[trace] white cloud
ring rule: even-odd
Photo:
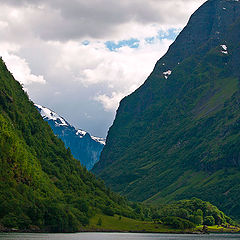
[[[85,37],[92,38],[124,38],[126,34],[134,33],[136,24],[143,27],[150,25],[155,24],[161,27],[169,28],[174,26],[183,27],[191,13],[206,0],[163,0],[159,1],[153,0],[123,0],[119,1],[105,0],[93,0],[89,1],[81,0],[72,0],[68,1],[62,0],[50,0],[32,1],[28,0],[22,1],[6,1],[0,0],[2,10],[0,16],[8,19],[11,29],[15,29],[15,36],[22,38],[29,34],[33,34],[37,37],[47,40],[56,40],[65,41],[83,38]],[[24,29],[25,34],[21,34]]]
[[[5,62],[8,68],[8,69],[13,75],[15,79],[25,86],[30,85],[28,84],[37,83],[44,84],[47,82],[46,81],[42,75],[37,76],[31,73],[31,70],[28,63],[27,64],[26,60],[16,55],[18,50],[19,50],[19,46],[12,44],[7,44],[2,43],[0,49],[1,55]]]
[[[37,75],[32,74],[28,64],[25,59],[23,59],[15,55],[10,54],[6,54],[4,57],[4,59],[7,65],[9,70],[13,73],[14,78],[24,85],[25,86],[26,86],[32,83],[39,83],[43,84],[47,82],[46,81],[43,77],[44,76],[40,75],[36,76]]]
[[[107,96],[106,94],[100,95],[99,95],[96,97],[94,99],[100,102],[101,102],[104,107],[105,110],[107,111],[111,111],[117,109],[117,108],[119,105],[119,103],[124,96],[126,96],[126,94],[119,92],[120,93],[114,92],[113,93],[112,91],[111,96]]]
[[[155,38],[152,44],[147,44],[144,39],[157,36],[158,31],[168,32],[169,28],[182,28],[186,23],[190,14],[206,0],[124,0],[120,1],[104,0],[93,0],[89,1],[83,0],[34,0],[14,0],[8,1],[0,0],[1,5],[0,20],[0,34],[1,38],[0,53],[15,78],[25,85],[31,98],[39,104],[48,106],[61,114],[71,122],[84,129],[91,130],[92,134],[103,136],[113,119],[115,111],[121,98],[129,94],[141,85],[151,72],[157,60],[164,54],[171,42],[166,39],[160,40]],[[124,46],[113,52],[107,50],[104,41],[118,41],[135,38],[140,41],[139,48],[135,49]],[[82,45],[83,40],[91,41],[89,45]]]
[[[86,46],[76,42],[60,43],[51,43],[58,46],[61,52],[55,65],[50,65],[58,75],[63,70],[71,76],[69,81],[76,87],[80,86],[90,87],[94,85],[102,86],[100,92],[91,98],[97,100],[103,104],[105,110],[115,111],[121,98],[131,93],[143,83],[152,70],[156,61],[164,54],[172,41],[166,39],[160,40],[156,38],[154,43],[148,44],[145,40],[141,40],[138,48],[130,48],[127,46],[119,48],[117,51],[109,51],[103,42],[93,42]]]
[[[1,31],[6,29],[8,26],[8,22],[4,21],[0,21],[0,29]]]
[[[14,78],[24,85],[25,86],[30,85],[28,84],[36,83],[45,84],[46,82],[46,81],[41,74],[37,76],[33,74],[32,74],[28,64],[25,59],[23,59],[15,55],[11,54],[5,54],[3,57],[8,68],[13,74]]]

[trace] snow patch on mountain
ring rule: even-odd
[[[91,137],[93,140],[102,144],[105,145],[106,140],[103,138],[91,136]]]
[[[83,138],[87,133],[86,131],[79,129],[74,128],[74,127],[68,123],[65,119],[53,111],[49,109],[38,104],[34,104],[38,109],[40,113],[44,120],[49,120],[47,121],[53,120],[56,126],[67,126],[72,127],[75,129],[76,133],[75,134],[81,138]],[[105,139],[103,138],[92,136],[90,134],[88,135],[92,138],[91,139],[101,144],[105,145]]]
[[[84,131],[79,129],[79,130],[76,131],[76,135],[80,137],[81,138],[82,138],[88,133]]]
[[[226,45],[220,45],[222,49],[222,51],[221,52],[225,54],[228,54],[227,48],[228,49]]]
[[[44,119],[51,120],[55,121],[56,125],[63,126],[67,126],[69,125],[63,118],[53,111],[47,108],[37,104],[34,105],[39,109],[39,111],[40,113],[43,118]]]
[[[167,80],[169,76],[170,76],[172,72],[173,71],[169,70],[165,72],[163,72],[163,73],[164,76]]]

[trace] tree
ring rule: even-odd
[[[197,216],[202,216],[203,218],[203,211],[201,209],[197,209],[197,211],[193,214]]]
[[[203,217],[198,215],[191,215],[189,218],[189,220],[197,225],[201,225],[203,222]]]
[[[97,224],[98,226],[102,226],[102,221],[101,216],[98,220]]]
[[[182,208],[178,209],[176,212],[176,216],[181,218],[188,219],[189,215],[189,213],[186,209]]]
[[[185,219],[184,219],[177,217],[169,216],[171,217],[167,217],[163,218],[162,219],[163,224],[173,227],[177,229],[190,229],[195,227],[195,224]]]
[[[204,223],[203,221],[204,225],[213,226],[215,224],[215,220],[213,216],[206,216],[204,219]]]
[[[114,216],[114,212],[115,213],[113,209],[109,206],[108,206],[103,209],[103,213],[109,216]]]

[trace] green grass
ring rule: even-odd
[[[215,113],[220,106],[224,104],[224,102],[228,99],[237,91],[238,87],[238,80],[239,79],[230,77],[230,78],[221,79],[221,81],[216,81],[215,84],[215,93],[204,106],[200,107],[202,108],[200,112],[197,117],[197,119],[204,117],[207,115]]]
[[[178,230],[170,228],[161,224],[153,223],[154,222],[141,221],[123,217],[122,216],[120,220],[119,215],[109,216],[98,214],[94,216],[94,217],[90,219],[90,223],[89,228],[91,230],[114,231],[133,232],[165,232],[163,233],[172,232],[183,232],[183,230]],[[98,225],[98,222],[101,217],[102,221],[102,225]]]
[[[144,202],[148,204],[155,204],[155,205],[163,203],[168,203],[177,199],[186,199],[185,192],[192,192],[194,196],[201,197],[205,200],[211,197],[211,201],[215,201],[214,194],[208,197],[208,192],[211,190],[221,188],[222,185],[227,190],[222,190],[223,194],[228,190],[231,192],[234,186],[232,182],[237,179],[239,179],[239,172],[233,169],[229,169],[228,174],[225,178],[225,180],[221,179],[224,174],[224,170],[220,170],[212,174],[208,174],[202,171],[198,172],[190,171],[185,172],[182,177],[181,175],[178,180],[164,189],[145,201]],[[203,189],[203,191],[199,191],[199,189]],[[227,214],[230,213],[226,210]]]
[[[159,203],[163,202],[163,201],[167,203],[173,200],[177,195],[182,193],[188,189],[190,189],[196,187],[200,182],[201,184],[205,182],[207,178],[207,174],[205,174],[202,172],[197,173],[192,171],[186,171],[183,176],[179,176],[181,177],[175,182],[166,188],[162,191],[156,194],[152,197],[146,200],[145,202],[148,203],[155,203],[153,202]]]
[[[226,233],[236,233],[240,231],[240,228],[239,227],[231,226],[226,227],[215,225],[213,226],[208,226],[207,229],[208,227],[208,232],[215,233],[223,232]],[[203,225],[199,225],[201,226],[197,226],[196,229],[198,231],[199,231],[203,229]]]
[[[132,219],[124,217],[119,218],[119,215],[109,216],[104,215],[100,214],[96,215],[90,219],[90,224],[87,230],[94,231],[94,230],[101,231],[105,231],[128,232],[145,232],[160,233],[158,232],[165,233],[169,233],[192,232],[197,232],[202,230],[203,229],[203,225],[199,225],[194,229],[190,230],[186,230],[174,229],[164,225],[152,222],[142,221]],[[216,225],[212,226],[208,226],[208,231],[211,232],[239,232],[240,228],[238,227],[232,226],[224,227]],[[103,220],[101,225],[98,224],[99,220],[99,219]]]

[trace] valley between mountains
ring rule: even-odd
[[[71,232],[94,231],[151,232],[184,233],[239,232],[240,210],[240,23],[240,2],[236,0],[208,0],[192,15],[188,23],[164,56],[156,64],[153,71],[141,87],[121,101],[113,124],[109,130],[107,139],[92,136],[84,130],[77,129],[52,110],[32,102],[19,82],[15,80],[5,64],[0,58],[0,232]]]

